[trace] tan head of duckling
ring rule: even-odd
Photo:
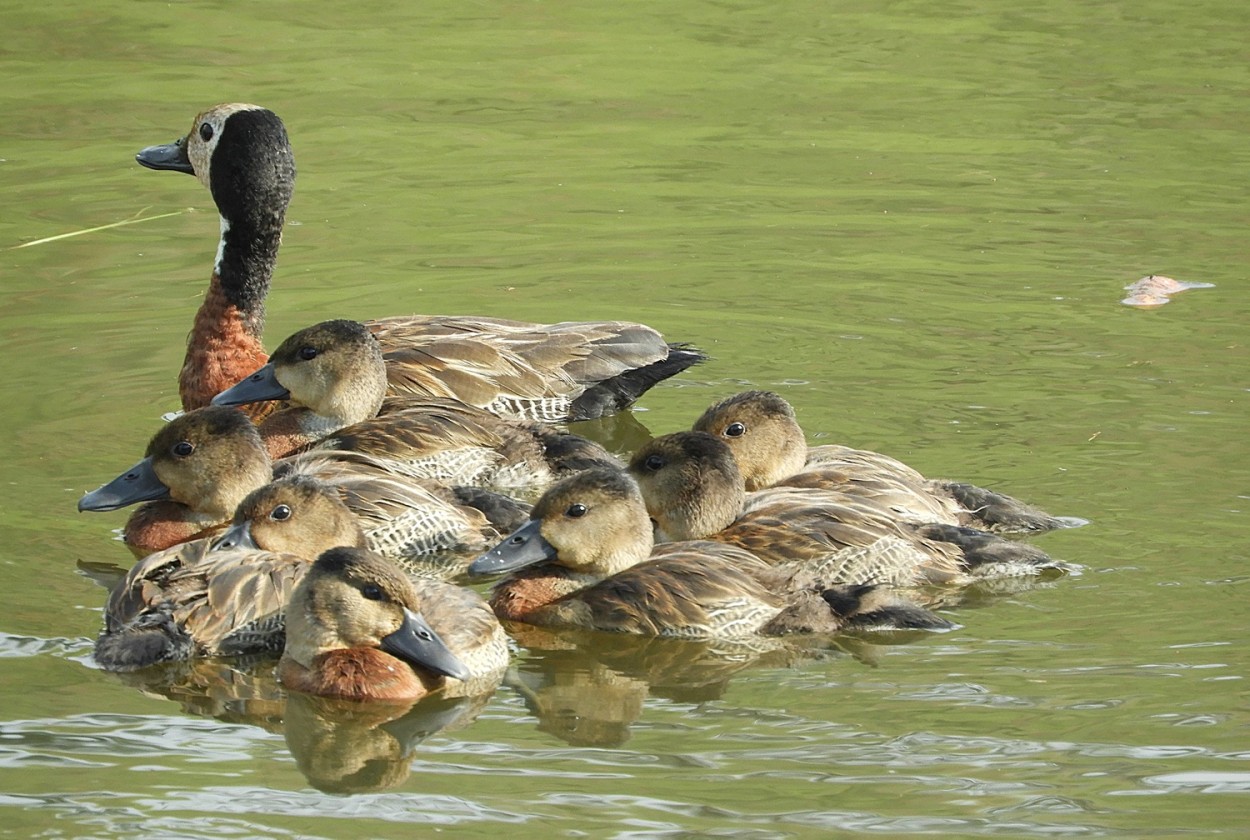
[[[653,547],[652,528],[642,497],[635,482],[622,471],[609,468],[597,468],[574,474],[552,485],[535,504],[531,512],[531,520],[540,522],[540,534],[556,551],[554,562],[575,572],[595,578],[607,577],[647,559]]]
[[[318,658],[335,652],[358,650],[380,650],[432,676],[443,675],[464,679],[470,674],[421,616],[420,597],[415,587],[395,564],[378,555],[359,548],[341,547],[329,550],[318,557],[291,596],[286,618],[286,644],[283,658],[314,672]],[[326,683],[319,692],[344,696],[363,694],[369,675],[350,671],[322,675],[325,679],[345,681],[343,692]],[[388,670],[386,674],[376,675],[381,679],[409,674]]]
[[[339,546],[365,546],[365,538],[358,521],[340,498],[336,488],[309,476],[296,474],[267,484],[250,493],[238,506],[231,527],[218,539],[217,548],[254,548],[312,559],[328,549]]]
[[[145,453],[158,479],[170,489],[170,498],[217,522],[227,521],[243,498],[254,489],[267,483],[273,478],[268,453],[255,427],[245,415],[233,408],[205,407],[179,416],[162,428],[151,440]]]
[[[730,447],[736,460],[747,490],[752,491],[771,486],[801,470],[807,459],[807,447],[803,431],[798,423],[792,406],[782,397],[774,392],[756,390],[739,393],[709,407],[691,428],[713,435]]]
[[[721,531],[736,519],[741,512],[745,498],[742,478],[732,453],[726,444],[706,432],[679,432],[656,438],[639,450],[631,460],[628,470],[640,487],[649,515],[654,522],[657,541],[701,539]]]
[[[276,380],[290,393],[290,402],[308,408],[334,430],[376,416],[386,394],[387,380],[385,363],[378,342],[363,324],[345,319],[323,322],[301,330],[286,339],[273,353],[270,359]]]

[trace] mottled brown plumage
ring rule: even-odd
[[[699,352],[667,342],[653,328],[625,322],[573,322],[545,325],[469,316],[415,316],[390,318],[370,323],[385,351],[394,392],[454,398],[494,412],[527,419],[558,420],[588,419],[624,409],[657,382],[704,359]],[[194,323],[179,382],[185,409],[205,406],[217,392],[249,375],[265,360],[261,342],[264,320],[264,304],[277,256],[286,209],[293,193],[296,169],[285,127],[274,113],[254,105],[234,103],[211,107],[197,116],[188,135],[174,143],[146,148],[136,156],[144,167],[193,174],[211,193],[222,219],[222,237],[208,295]]]
[[[830,632],[857,621],[860,611],[850,603],[874,589],[868,586],[838,594],[839,614],[826,605],[821,622],[813,618],[809,602],[829,587],[799,569],[776,570],[745,550],[722,542],[690,541],[654,547],[646,508],[635,482],[622,472],[595,468],[564,479],[549,488],[533,509],[532,520],[470,566],[470,573],[516,572],[496,586],[490,602],[502,618],[530,623],[689,639],[734,638],[799,630]],[[949,623],[910,604],[909,622],[925,615],[928,627],[950,627]],[[884,615],[878,600],[875,623]]]
[[[198,540],[141,559],[111,593],[105,608],[105,631],[96,644],[96,662],[109,670],[131,670],[159,662],[204,655],[229,655],[280,649],[282,641],[283,611],[292,590],[313,558],[333,546],[362,544],[364,538],[355,519],[330,487],[307,477],[293,477],[261,487],[241,501],[233,526],[248,534],[246,542],[235,537],[230,548],[217,549],[211,540]]]
[[[1081,520],[1058,518],[1010,497],[961,482],[928,479],[914,469],[884,454],[834,444],[808,448],[792,407],[781,395],[766,391],[746,391],[711,405],[693,425],[693,430],[710,433],[731,447],[749,492],[777,485],[831,490],[875,500],[908,521],[964,525],[992,531],[1041,531],[1081,524]]]
[[[770,564],[793,563],[816,569],[823,579],[854,583],[883,583],[905,587],[925,583],[961,583],[982,572],[1025,574],[1060,566],[1036,548],[968,529],[938,524],[919,524],[898,520],[893,512],[868,499],[828,491],[778,487],[747,494],[733,455],[726,444],[705,432],[683,432],[658,437],[634,454],[629,470],[639,483],[660,540],[712,539],[743,547]],[[1002,562],[1007,556],[1016,559],[1017,568]]]
[[[269,482],[276,475],[307,474],[332,483],[360,523],[371,547],[398,561],[414,560],[439,551],[479,551],[515,525],[515,514],[500,517],[481,502],[467,502],[453,489],[396,473],[392,464],[360,453],[326,451],[293,457],[272,464],[256,427],[235,409],[211,406],[179,416],[160,429],[150,442],[144,459],[110,483],[84,497],[79,509],[105,510],[164,495],[170,499],[146,502],[128,521],[123,532],[126,543],[140,557],[194,538],[218,533],[247,494]],[[520,504],[500,497],[499,511]]]
[[[311,447],[359,452],[393,462],[396,470],[412,476],[460,484],[501,487],[544,486],[560,474],[589,464],[618,465],[616,459],[596,443],[534,422],[505,419],[460,401],[441,397],[386,398],[386,370],[379,345],[363,324],[339,319],[304,328],[282,342],[264,368],[214,399],[218,404],[235,405],[251,399],[280,396],[292,406],[269,417],[259,429],[274,458]]]

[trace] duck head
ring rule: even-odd
[[[748,491],[763,489],[787,478],[802,469],[807,459],[807,443],[792,406],[784,398],[773,392],[756,390],[739,393],[709,407],[694,424],[692,429],[710,434],[725,443],[732,452]]]
[[[219,522],[228,520],[240,501],[252,490],[269,482],[272,476],[268,454],[257,430],[246,416],[232,408],[207,407],[179,415],[153,436],[142,460],[110,482],[82,497],[78,504],[79,511],[108,511],[140,502],[167,499],[177,502],[197,513]]]
[[[246,379],[213,398],[213,405],[241,405],[262,400],[285,399],[319,418],[327,433],[374,416],[381,407],[387,389],[386,368],[380,347],[370,331],[360,322],[334,319],[301,330],[286,339],[272,354],[268,363]]]
[[[146,147],[136,155],[136,161],[146,168],[192,174],[210,191],[223,219],[228,225],[270,222],[275,215],[282,217],[292,197],[296,174],[292,150],[283,122],[271,111],[256,105],[241,103],[226,103],[209,108],[198,115],[187,135],[171,143]]]
[[[316,658],[329,652],[359,648],[378,649],[416,669],[460,679],[469,679],[470,673],[421,615],[421,601],[414,586],[394,563],[360,548],[337,547],[320,555],[292,594],[286,617],[286,650],[283,654],[306,668],[313,669]]]
[[[622,471],[609,468],[596,468],[575,474],[553,484],[534,505],[529,521],[471,564],[468,570],[471,575],[492,575],[516,570],[548,561],[589,578],[602,579],[647,559],[652,549],[651,525],[637,485]]]
[[[214,543],[214,550],[247,549],[286,553],[311,559],[327,549],[338,546],[363,547],[366,541],[358,521],[341,499],[336,488],[309,476],[296,474],[272,482],[252,492],[239,504],[230,526]]]
[[[639,450],[630,461],[628,472],[638,483],[648,512],[655,525],[656,540],[661,541],[702,539],[718,532],[734,521],[742,511],[745,498],[743,481],[732,453],[726,444],[706,432],[679,432],[656,438]]]

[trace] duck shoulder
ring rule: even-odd
[[[132,630],[151,626],[145,617],[154,612],[167,614],[175,626],[192,639],[192,651],[198,655],[225,655],[280,650],[282,642],[283,612],[288,597],[307,566],[307,562],[291,555],[252,550],[212,551],[210,540],[199,540],[151,555],[137,563],[111,593],[105,609],[106,630],[97,644],[97,658],[106,650],[102,667],[110,668],[110,657],[116,661],[132,636]],[[145,661],[132,667],[153,664]]]

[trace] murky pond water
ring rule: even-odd
[[[592,4],[56,4],[8,10],[3,64],[10,80],[0,158],[0,354],[5,471],[0,500],[0,831],[8,836],[411,836],[423,826],[485,836],[810,836],[833,828],[848,834],[1173,836],[1244,831],[1250,782],[1245,638],[1248,366],[1246,292],[1250,10],[1234,0],[1053,4],[1027,9],[990,3]],[[480,708],[436,707],[397,721],[367,714],[333,728],[319,707],[287,705],[264,664],[188,669],[171,690],[98,672],[88,658],[105,594],[79,562],[125,565],[128,555],[108,538],[123,516],[76,516],[75,499],[133,461],[177,395],[174,381],[192,311],[207,279],[218,225],[207,195],[191,178],[140,170],[133,152],[183,133],[199,108],[229,99],[264,103],[288,122],[301,172],[269,309],[270,342],[317,319],[411,313],[477,313],[536,320],[620,318],[642,321],[711,352],[714,360],[648,395],[624,441],[685,427],[712,400],[748,385],[779,389],[794,403],[811,438],[881,449],[930,473],[976,480],[1094,524],[1035,540],[1085,573],[1017,593],[989,593],[950,613],[965,629],[901,645],[828,642],[801,659],[691,666],[689,648],[524,643],[509,682]],[[1124,285],[1152,272],[1209,284],[1152,311],[1121,306]],[[175,215],[13,249],[46,237],[170,213]]]

